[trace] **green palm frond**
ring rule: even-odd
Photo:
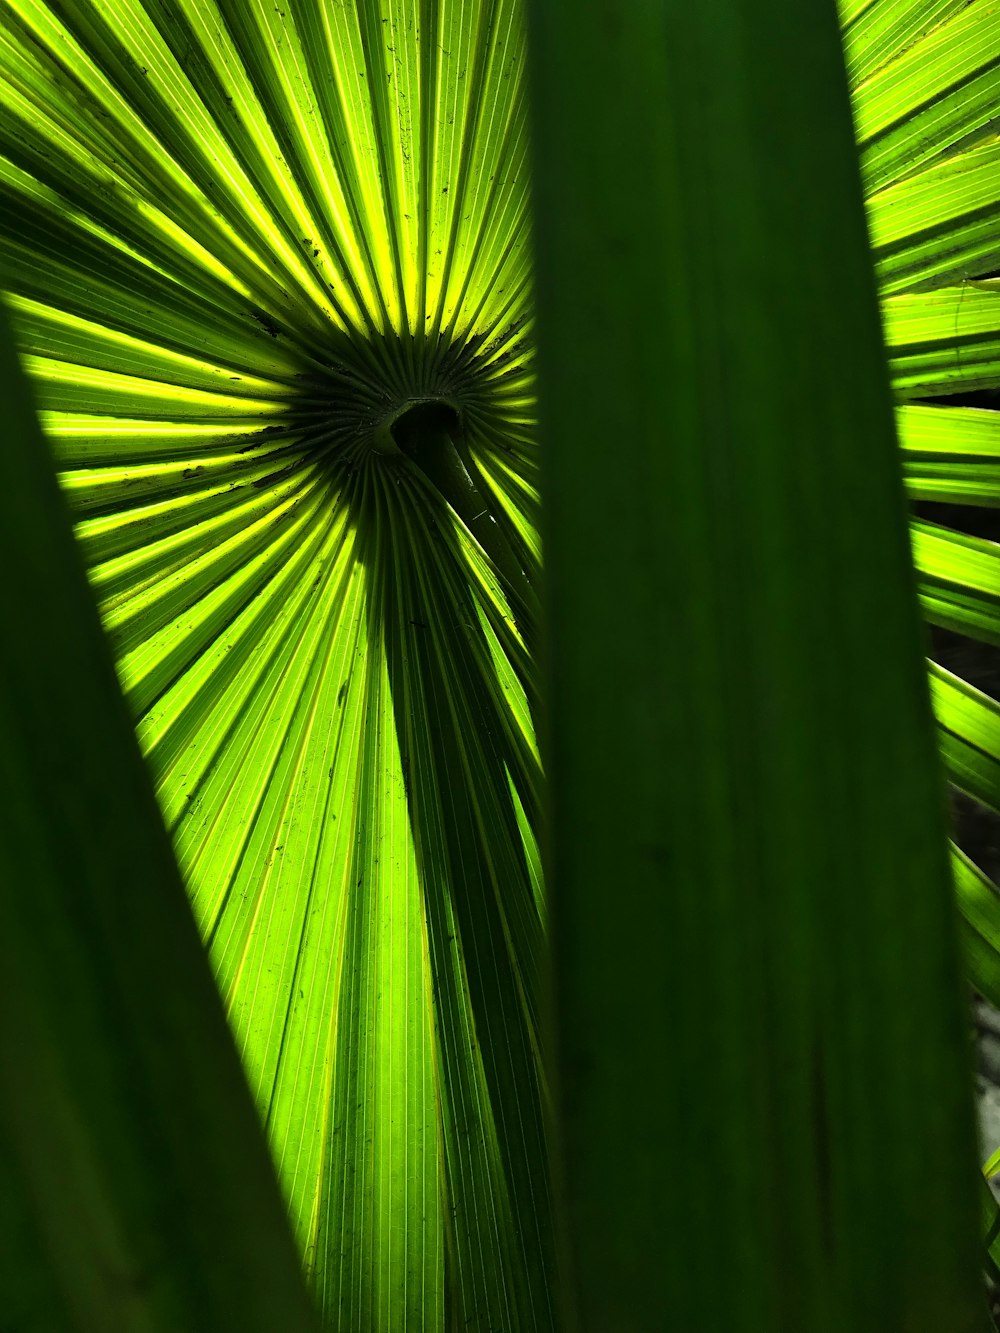
[[[517,0],[9,0],[0,22],[0,253],[9,305],[128,702],[273,1153],[312,1280],[328,1323],[384,1329],[551,1328],[553,1269],[539,1026],[545,911],[538,842],[542,776],[535,735],[540,554],[523,13]],[[907,483],[914,498],[1000,504],[1000,416],[982,408],[920,401],[1000,386],[1000,282],[975,280],[1000,265],[1000,182],[994,149],[1000,102],[1000,8],[991,0],[875,0],[841,6]],[[922,604],[930,622],[1000,643],[996,547],[922,521],[913,528]],[[942,750],[953,782],[995,804],[995,709],[975,689],[934,674]],[[957,875],[974,984],[1000,1001],[1000,908],[993,885],[962,859]]]
[[[571,0],[535,0],[533,14],[536,272],[546,574],[550,584],[551,953],[553,958],[562,1197],[582,1329],[727,1331],[982,1330],[986,1319],[975,1254],[974,1140],[939,773],[898,455],[844,73],[833,10],[776,0],[713,0],[582,12]],[[989,782],[988,703],[954,689],[940,707],[964,781]]]
[[[995,3],[954,3],[950,0],[860,3],[840,3],[873,255],[882,294],[883,319],[907,489],[912,500],[998,506],[1000,417],[982,391],[1000,390],[1000,282],[989,276],[1000,267],[1000,155],[997,150],[996,119],[1000,102],[1000,10]],[[999,644],[997,612],[1000,568],[997,545],[919,518],[911,526],[921,605],[929,623],[993,645]],[[987,777],[995,703],[973,687],[932,666],[932,692],[946,772],[954,784],[993,808],[998,798]],[[971,980],[996,1003],[1000,1000],[996,890],[956,848],[952,861],[959,903],[965,919]],[[960,406],[947,400],[961,394]]]
[[[115,4],[13,7],[4,29],[5,250],[12,310],[132,712],[324,1310],[354,1327],[439,1328],[449,1289],[456,1309],[524,1329],[549,1326],[549,1232],[537,1032],[542,915],[536,836],[540,773],[532,723],[536,530],[521,25],[516,6]]]
[[[150,1333],[208,1328],[235,1333],[315,1333],[317,1325],[270,1156],[115,674],[114,664],[4,309],[0,308],[0,394],[4,415],[4,483],[0,499],[0,619],[5,627],[0,663],[0,1105],[0,1284],[6,1327],[36,1333]]]

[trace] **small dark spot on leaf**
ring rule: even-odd
[[[271,318],[264,314],[256,311],[251,313],[253,319],[257,321],[272,338],[278,338],[280,330]]]
[[[286,470],[277,471],[262,478],[255,480],[252,484],[254,488],[260,489],[275,483],[285,475]]]

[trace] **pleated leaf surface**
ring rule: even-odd
[[[12,315],[138,733],[329,1326],[550,1328],[552,1271],[539,1018],[546,913],[538,850],[541,773],[537,748],[538,477],[523,13],[516,0],[9,0],[0,19],[0,251]],[[997,504],[996,414],[926,400],[1000,385],[997,267],[995,121],[1000,105],[998,4],[876,0],[841,9],[907,480],[912,496]],[[995,643],[996,554],[941,531],[914,531],[923,608],[930,620]],[[1000,919],[989,892],[963,896],[977,985],[1000,995]],[[945,761],[966,776],[979,713],[955,710],[941,721]],[[417,446],[399,423],[426,408]]]

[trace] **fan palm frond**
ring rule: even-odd
[[[126,696],[325,1316],[347,1327],[411,1330],[479,1317],[484,1328],[549,1329],[553,1270],[539,1018],[545,908],[539,853],[537,606],[540,554],[523,17],[517,0],[357,0],[10,0],[0,23],[0,178],[6,201],[0,228],[9,304]],[[971,280],[997,266],[1000,198],[993,146],[1000,93],[1000,21],[993,1],[843,4],[842,17],[907,482],[914,497],[994,505],[1000,500],[1000,416],[981,408],[923,401],[1000,385],[1000,283]],[[927,619],[997,643],[996,546],[920,521],[913,542]],[[955,783],[1000,810],[996,706],[939,667],[932,677],[944,757]],[[1000,1000],[1000,906],[989,880],[963,859],[957,878],[974,984]]]

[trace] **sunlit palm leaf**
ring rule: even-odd
[[[994,454],[1000,446],[1000,415],[980,407],[935,406],[914,401],[1000,388],[1000,282],[978,280],[1000,267],[1000,179],[995,121],[1000,105],[1000,6],[991,0],[968,4],[947,0],[840,4],[864,182],[867,187],[870,235],[883,294],[883,315],[893,383],[899,402],[897,422],[907,486],[912,499],[997,506],[1000,498]],[[996,646],[1000,641],[997,596],[1000,585],[999,547],[924,521],[914,523],[913,540],[922,607],[929,621]],[[959,903],[967,922],[970,980],[994,999],[1000,996],[1000,957],[995,950],[998,901],[991,885],[956,852],[953,864]],[[955,697],[935,672],[931,691],[941,728],[942,755],[950,778],[964,790],[970,787],[969,755],[981,751],[983,719],[992,712],[991,701],[981,701],[986,712],[955,708]]]
[[[410,397],[441,396],[461,415],[467,469],[497,519],[481,537],[491,556],[513,540],[529,579],[537,568],[530,434],[531,390],[520,339],[528,319],[520,24],[509,4],[440,8],[115,3],[81,7],[15,5],[5,28],[7,239],[14,313],[140,734],[325,1310],[351,1327],[439,1328],[449,1290],[453,1318],[527,1329],[548,1324],[547,1213],[536,1032],[541,925],[535,830],[539,773],[531,723],[530,607],[522,572],[513,611],[489,561],[420,470],[400,454],[370,456],[374,433]]]
[[[988,504],[1000,484],[1000,414],[973,408],[901,406],[896,413],[897,432],[903,449],[904,474],[910,494],[917,499]]]
[[[519,1330],[548,1326],[551,1271],[538,1042],[538,983],[544,916],[536,839],[540,773],[535,742],[534,590],[539,565],[522,15],[514,0],[443,3],[203,0],[11,0],[0,23],[2,246],[16,324],[129,701],[326,1314],[351,1326],[436,1329],[445,1318]],[[997,4],[875,2],[843,10],[896,390],[908,400],[1000,384],[1000,305],[993,285],[963,283],[996,262],[996,185],[989,126],[1000,104]],[[899,410],[912,494],[996,503],[994,414],[911,405]],[[994,642],[996,555],[929,529],[917,547],[928,617]],[[1000,994],[997,918],[988,891],[978,901],[977,984]],[[387,423],[413,398],[442,403],[415,453],[395,451]],[[966,716],[945,726],[966,745],[979,743]],[[453,467],[451,485],[432,464],[439,445]]]
[[[317,1329],[274,1170],[115,674],[114,666],[4,311],[0,308],[0,393],[4,406],[4,481],[0,527],[0,617],[7,628],[0,664],[0,880],[0,1283],[8,1326],[45,1333],[202,1330],[313,1333]]]

